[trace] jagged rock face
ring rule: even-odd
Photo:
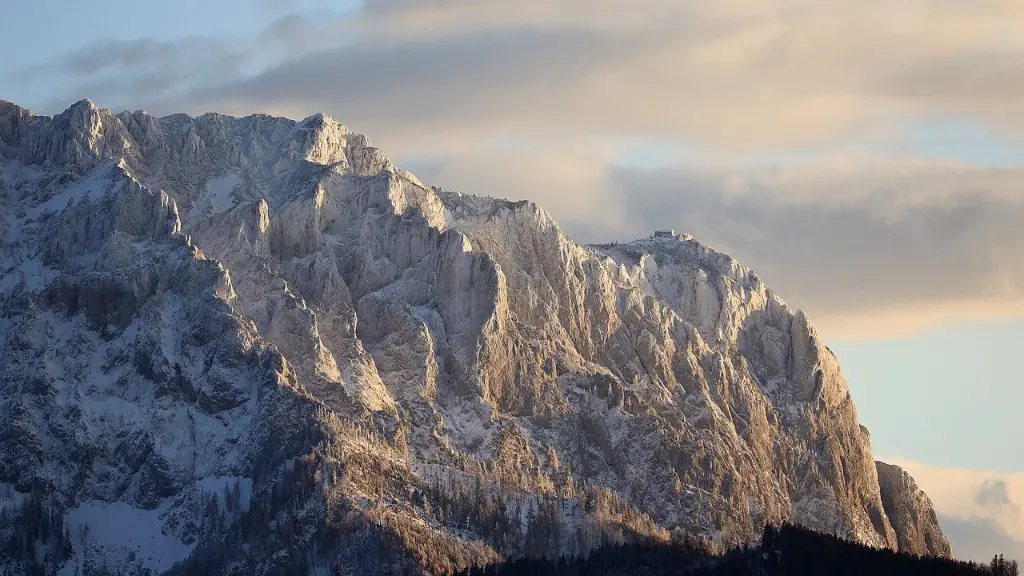
[[[900,551],[917,554],[945,557],[952,557],[952,551],[949,543],[943,534],[930,499],[917,485],[913,478],[899,466],[876,462],[879,482],[883,504],[897,535]]]
[[[341,499],[345,510],[380,511],[386,502],[410,501],[409,490],[471,471],[484,481],[500,479],[533,496],[557,494],[587,509],[575,482],[608,489],[638,513],[630,526],[680,527],[731,543],[756,538],[765,522],[788,520],[878,546],[941,554],[939,526],[917,522],[915,497],[888,502],[838,363],[802,311],[793,311],[746,267],[686,236],[596,247],[577,245],[537,205],[461,194],[426,186],[359,135],[321,114],[300,122],[268,117],[114,115],[83,100],[54,119],[0,102],[2,291],[6,363],[0,401],[8,415],[0,482],[44,489],[73,522],[84,507],[120,503],[138,511],[159,510],[156,522],[177,548],[142,564],[158,570],[191,554],[201,519],[188,512],[211,486],[248,485],[252,503],[278,501],[274,486],[297,458],[313,458],[319,467],[301,515],[310,535],[323,530]],[[482,542],[483,527],[449,526],[415,501],[392,518],[440,528],[430,535],[477,559],[533,551],[503,540]],[[288,544],[262,544],[263,557],[233,540],[222,555],[258,572],[271,572]],[[344,480],[354,457],[377,482]],[[391,456],[368,464],[356,456],[370,446]],[[93,545],[77,538],[74,563]],[[339,552],[309,562],[338,562]]]

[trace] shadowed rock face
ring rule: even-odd
[[[0,396],[10,445],[0,479],[21,488],[42,487],[62,511],[115,502],[150,511],[179,547],[142,565],[163,568],[191,553],[203,528],[201,501],[209,487],[230,479],[251,484],[253,503],[270,495],[295,458],[311,457],[320,469],[299,522],[318,535],[336,508],[373,516],[389,502],[410,502],[411,489],[468,473],[512,485],[531,498],[555,495],[579,503],[573,482],[608,490],[636,513],[630,526],[648,535],[677,526],[731,543],[757,538],[765,522],[788,520],[878,546],[924,553],[943,553],[938,523],[920,524],[922,497],[880,489],[879,474],[838,363],[803,312],[792,310],[746,267],[684,235],[615,245],[581,246],[564,235],[547,213],[532,203],[477,197],[426,186],[359,135],[321,114],[300,122],[268,117],[114,115],[84,100],[55,118],[39,117],[8,103],[0,105],[2,310],[6,363]],[[494,544],[472,517],[450,549],[471,555],[540,553],[516,543]],[[457,532],[415,501],[388,521],[434,524],[433,538],[449,538]],[[353,485],[323,471],[368,449],[376,456]],[[258,567],[291,545],[264,537],[259,552],[228,550],[222,555]],[[567,533],[593,531],[582,518],[568,522]],[[569,539],[542,553],[570,552]]]
[[[930,499],[917,485],[913,478],[899,466],[876,462],[879,483],[884,508],[897,534],[899,550],[917,554],[945,557],[952,557],[951,548],[941,529]]]

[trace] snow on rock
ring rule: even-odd
[[[242,182],[241,177],[234,172],[208,180],[204,192],[194,204],[189,219],[194,219],[204,215],[216,215],[231,209],[234,205],[232,194],[237,186]]]
[[[12,511],[21,506],[25,498],[25,495],[16,491],[13,485],[8,483],[0,483],[0,514],[8,511]]]
[[[938,526],[913,520],[926,512],[923,498],[883,488],[838,362],[802,311],[792,309],[745,266],[685,235],[595,246],[577,245],[537,204],[481,197],[426,186],[359,135],[323,114],[296,121],[266,116],[112,114],[84,100],[52,119],[0,102],[0,234],[0,328],[6,361],[0,372],[0,480],[23,492],[37,490],[74,525],[107,511],[139,528],[130,534],[101,528],[94,543],[73,540],[75,563],[91,554],[120,566],[165,569],[176,560],[200,555],[246,518],[260,517],[262,536],[238,537],[213,556],[243,572],[324,565],[330,558],[301,556],[309,541],[287,543],[280,530],[311,539],[340,514],[351,529],[359,514],[382,514],[367,527],[402,521],[482,555],[522,553],[523,547],[495,551],[481,536],[487,527],[441,526],[410,493],[471,472],[506,479],[536,502],[577,482],[608,490],[651,524],[646,533],[676,526],[730,543],[758,538],[764,522],[790,520],[877,546],[940,553]],[[283,483],[306,461],[320,462],[302,498],[282,499]],[[334,543],[335,561],[369,540],[354,536]],[[572,504],[563,513],[569,527],[589,525]],[[280,519],[282,502],[290,502],[290,521]]]
[[[186,545],[177,538],[164,532],[160,516],[163,511],[159,508],[148,510],[133,507],[123,502],[86,502],[69,511],[67,524],[70,528],[76,554],[61,570],[61,574],[85,573],[104,567],[119,569],[123,567],[139,568],[159,573],[171,568],[174,563],[186,559],[192,551],[193,546]]]

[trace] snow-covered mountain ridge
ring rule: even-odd
[[[676,528],[727,543],[756,538],[765,522],[790,520],[874,545],[920,553],[950,554],[928,500],[908,477],[874,461],[837,361],[803,313],[791,309],[748,268],[686,236],[595,246],[578,245],[537,205],[462,194],[425,185],[360,136],[323,114],[296,121],[262,116],[113,114],[84,100],[51,119],[0,101],[0,318],[5,360],[0,391],[0,482],[22,506],[20,520],[52,567],[122,573],[134,570],[271,574],[359,565],[365,571],[419,567],[434,573],[511,555],[581,553],[604,541],[666,537]],[[102,517],[118,517],[131,532],[103,526]]]

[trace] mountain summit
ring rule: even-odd
[[[0,515],[0,535],[34,545],[0,551],[0,566],[41,565],[64,574],[152,572],[284,574],[319,570],[448,572],[513,556],[582,554],[604,543],[667,539],[676,530],[725,545],[759,539],[764,523],[789,521],[868,544],[920,554],[950,555],[929,500],[902,470],[875,462],[839,365],[803,312],[792,310],[748,268],[686,236],[672,233],[624,244],[584,246],[570,240],[538,205],[457,193],[424,184],[361,136],[323,114],[296,121],[265,116],[114,114],[83,100],[55,118],[0,101],[0,321],[4,360],[0,385]]]

